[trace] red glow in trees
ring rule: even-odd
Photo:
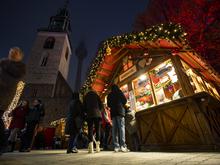
[[[180,23],[188,35],[188,40],[192,48],[193,48],[214,67],[216,71],[220,72],[220,0],[150,0],[148,5],[145,11],[139,15],[138,15],[136,20],[134,29],[137,31],[142,31],[148,27],[156,24],[172,22],[175,23]]]

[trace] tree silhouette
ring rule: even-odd
[[[193,48],[214,67],[216,71],[220,72],[220,0],[150,0],[148,5],[144,12],[140,13],[137,17],[134,26],[134,31],[142,31],[150,26],[162,23],[169,23],[167,22],[179,23],[184,29],[188,33],[187,37],[191,47]]]

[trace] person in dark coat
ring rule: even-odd
[[[20,102],[22,103],[12,111],[12,112],[8,115],[12,117],[12,119],[9,127],[10,131],[10,135],[8,139],[9,146],[10,144],[11,146],[10,152],[12,152],[14,151],[14,149],[16,142],[17,136],[20,130],[24,128],[25,126],[25,118],[29,110],[29,102],[25,100]]]
[[[69,110],[67,116],[66,122],[65,133],[70,135],[68,144],[67,153],[67,154],[72,153],[77,153],[78,151],[76,147],[77,138],[79,133],[82,126],[83,118],[83,110],[82,104],[79,97],[79,93],[78,92],[74,92],[73,94],[73,98],[71,102],[70,101]]]
[[[113,84],[111,88],[111,92],[110,93],[107,97],[107,104],[110,109],[112,121],[112,138],[115,152],[119,152],[120,150],[123,152],[128,152],[129,150],[127,147],[125,140],[125,109],[124,107],[127,101],[126,98],[123,93],[119,88],[117,85]],[[118,140],[119,138],[119,142]]]
[[[42,100],[36,99],[33,102],[33,108],[30,108],[30,109],[26,117],[26,131],[22,140],[20,151],[27,152],[29,152],[31,149],[32,142],[34,137],[35,131],[38,125],[45,113],[44,107],[41,101]]]
[[[7,142],[4,131],[5,131],[5,127],[2,117],[4,112],[1,108],[1,105],[0,108],[0,154],[1,156],[4,151],[6,147]]]
[[[10,49],[9,53],[8,58],[4,58],[0,60],[0,105],[2,113],[7,110],[16,92],[18,82],[23,79],[23,78],[25,74],[25,65],[22,61],[24,55],[21,49],[17,47],[14,47]],[[0,132],[4,132],[4,125],[2,125],[3,122],[1,118],[0,121]],[[0,134],[0,140],[5,138],[3,134]],[[4,146],[3,147],[0,143],[0,148],[3,148]],[[1,117],[4,115],[2,114],[0,117]]]
[[[87,116],[88,129],[89,147],[88,149],[89,153],[93,153],[93,131],[95,127],[96,136],[95,138],[96,148],[96,152],[100,152],[100,135],[101,121],[102,117],[101,112],[103,108],[103,106],[100,98],[96,92],[92,90],[91,90],[85,95],[83,103],[86,116]]]
[[[23,57],[23,53],[21,49],[17,47],[13,47],[15,48],[11,48],[9,52],[8,59],[1,59],[0,62],[0,103],[2,110],[6,111],[12,100],[16,92],[18,82],[24,77],[26,71],[25,66],[25,65],[22,61]]]

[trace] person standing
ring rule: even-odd
[[[104,150],[108,150],[108,142],[109,138],[112,125],[111,117],[110,115],[110,111],[109,107],[106,106],[108,105],[104,104],[104,111],[102,113],[102,126],[104,134],[103,143]]]
[[[22,62],[24,55],[21,49],[17,47],[14,47],[9,50],[8,58],[6,58],[0,59],[0,150],[4,150],[6,142],[5,144],[3,141],[5,139],[4,135],[5,127],[3,122],[2,117],[4,113],[7,109],[11,102],[16,92],[18,82],[23,79],[24,76],[26,71],[26,67],[24,63]]]
[[[110,109],[112,120],[112,138],[115,152],[119,152],[120,150],[123,152],[129,152],[129,150],[127,147],[125,140],[125,109],[124,107],[127,101],[126,98],[122,92],[117,85],[113,84],[111,88],[111,92],[110,93],[107,97],[107,104]]]
[[[10,49],[8,56],[8,58],[4,58],[0,60],[0,105],[2,110],[6,111],[12,100],[16,92],[18,82],[23,79],[24,76],[26,71],[26,67],[22,60],[23,60],[24,55],[21,49],[17,47],[14,47]]]
[[[6,147],[7,139],[6,141],[4,130],[5,132],[5,127],[2,117],[4,113],[5,112],[1,109],[1,105],[0,108],[0,154],[1,156],[4,151]]]
[[[103,108],[103,106],[100,98],[96,92],[92,90],[91,90],[85,95],[83,103],[86,116],[87,116],[88,130],[89,145],[88,150],[89,153],[93,153],[93,131],[95,127],[96,138],[95,136],[96,149],[96,152],[100,152],[100,137],[101,119],[102,117],[101,112]]]
[[[8,142],[11,147],[9,151],[12,152],[14,151],[15,146],[17,138],[19,131],[25,127],[25,118],[29,110],[29,102],[26,100],[25,100],[20,102],[22,103],[17,107],[8,115],[12,117],[12,119],[9,127],[10,131],[10,135],[8,139]]]
[[[72,153],[78,153],[78,151],[76,147],[77,138],[79,133],[82,126],[83,118],[82,104],[79,97],[79,93],[78,92],[74,92],[73,94],[73,98],[71,102],[70,101],[69,110],[67,116],[66,122],[65,133],[70,135],[68,145],[67,152],[66,152],[67,154]]]
[[[44,111],[44,107],[41,101],[42,100],[36,99],[33,102],[33,108],[30,108],[29,112],[26,117],[26,131],[22,140],[22,143],[20,151],[26,152],[30,152],[32,143],[34,137],[35,131],[39,123],[42,119],[42,116],[43,118],[45,112]]]

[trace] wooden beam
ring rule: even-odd
[[[116,59],[112,62],[111,63],[105,62],[105,63],[109,65],[113,65],[125,56],[129,51],[127,50],[126,49],[124,53],[123,53]]]
[[[164,125],[165,125],[163,119],[161,115],[161,113],[159,110],[158,115],[158,119],[161,130],[162,135],[163,139],[163,142],[166,143],[167,141],[167,137]]]

